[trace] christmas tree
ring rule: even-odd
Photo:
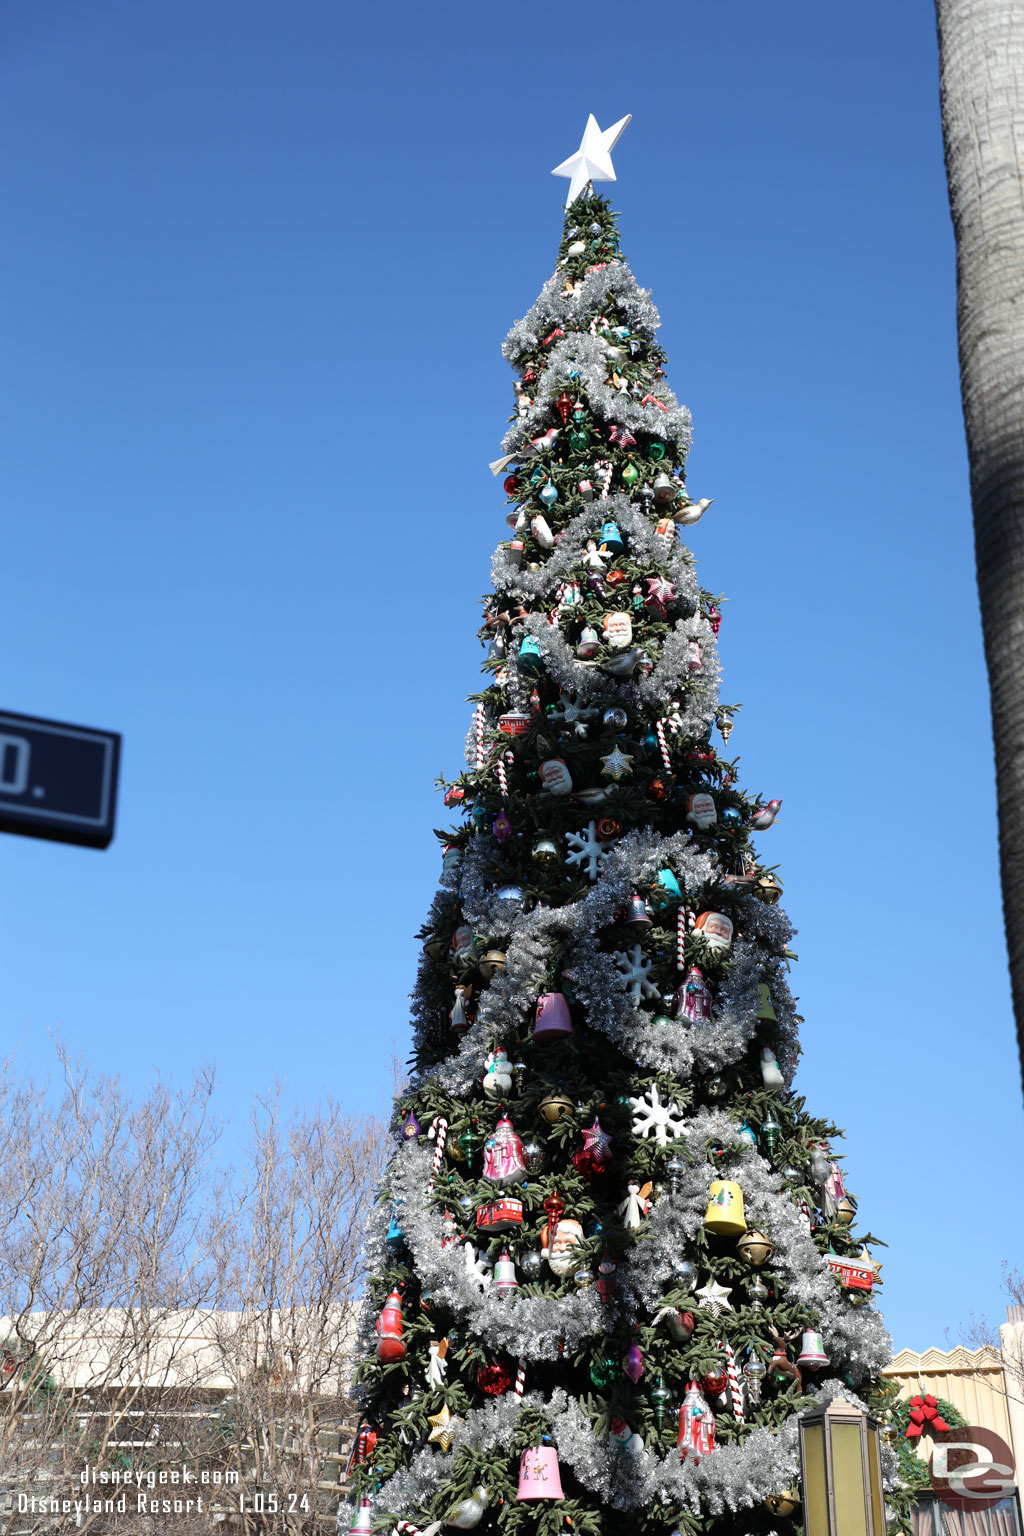
[[[442,788],[461,825],[443,834],[441,888],[430,911],[414,1002],[415,1046],[409,1083],[395,1104],[396,1155],[375,1221],[376,1274],[367,1303],[357,1379],[365,1416],[352,1461],[360,1497],[351,1529],[601,1533],[791,1529],[798,1510],[798,1413],[843,1395],[885,1418],[890,1397],[877,1376],[892,1350],[873,1298],[879,1277],[833,1151],[837,1128],[809,1114],[790,1086],[800,1050],[780,881],[760,863],[751,838],[768,830],[780,804],[745,793],[726,751],[735,710],[719,701],[718,603],[701,585],[681,536],[711,505],[688,495],[685,476],[691,417],[668,388],[657,311],[621,256],[615,214],[589,183],[614,176],[607,155],[628,119],[602,134],[592,119],[579,154],[558,170],[573,177],[556,270],[503,349],[517,375],[515,412],[502,448],[511,537],[497,546],[481,632],[487,650],[461,777]]]

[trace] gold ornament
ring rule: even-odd
[[[457,1422],[445,1404],[437,1415],[428,1415],[428,1422],[433,1426],[428,1437],[428,1441],[438,1444],[443,1452],[449,1451],[455,1439],[457,1428]]]
[[[755,1228],[740,1236],[737,1242],[737,1251],[744,1260],[754,1268],[760,1268],[770,1260],[775,1250],[775,1246],[771,1239]]]
[[[485,979],[490,979],[496,974],[504,974],[506,966],[506,957],[504,952],[497,948],[493,948],[486,951],[478,963],[478,969]]]
[[[538,1107],[541,1117],[549,1124],[554,1125],[558,1123],[564,1115],[571,1112],[574,1107],[573,1100],[563,1093],[551,1092],[542,1099]]]
[[[755,880],[752,893],[765,904],[773,905],[778,903],[783,891],[782,884],[774,874],[767,872],[763,872]]]
[[[849,1195],[845,1195],[836,1208],[836,1220],[843,1225],[850,1225],[855,1217],[857,1209],[857,1201]]]
[[[800,1496],[798,1490],[794,1488],[789,1488],[766,1498],[764,1504],[769,1513],[778,1518],[789,1518],[800,1505]]]

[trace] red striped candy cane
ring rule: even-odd
[[[608,495],[613,473],[613,466],[610,461],[599,460],[595,462],[594,469],[600,483],[600,498],[604,499]]]
[[[656,724],[656,733],[664,768],[666,773],[671,774],[672,770],[671,759],[668,751],[665,730],[665,723],[664,719],[659,719]]]
[[[444,1152],[448,1126],[448,1120],[442,1116],[435,1116],[428,1130],[428,1138],[434,1139],[436,1134],[437,1145],[432,1162],[430,1179],[428,1185],[428,1189],[432,1189],[439,1171]]]
[[[507,799],[508,795],[508,788],[506,771],[503,762],[499,760],[496,764],[495,769],[496,774],[503,799]]]
[[[393,1529],[394,1536],[422,1536],[421,1528],[405,1520],[398,1520]]]
[[[514,1388],[515,1395],[521,1398],[524,1394],[525,1386],[525,1364],[520,1362],[517,1371]]]
[[[485,757],[483,741],[485,721],[485,709],[482,702],[477,705],[475,713],[475,738],[476,766],[477,770],[483,769]]]
[[[734,1353],[728,1341],[719,1341],[719,1346],[725,1354],[726,1366],[726,1372],[733,1415],[738,1422],[744,1422],[743,1402],[742,1391]]]
[[[685,941],[688,929],[688,916],[685,904],[681,904],[677,912],[677,932],[676,955],[677,969],[682,973],[685,969]]]

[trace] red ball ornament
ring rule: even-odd
[[[489,1364],[482,1364],[477,1371],[477,1382],[483,1392],[488,1395],[496,1396],[504,1394],[512,1384],[512,1375],[509,1369],[501,1362],[496,1362]]]
[[[605,574],[605,579],[610,586],[617,586],[627,580],[626,573],[618,569],[612,569]]]
[[[516,495],[517,483],[517,478],[515,474],[508,474],[503,483],[503,487],[506,495],[510,497]]]
[[[601,817],[596,824],[596,832],[599,839],[603,841],[613,840],[621,835],[622,831],[621,823],[613,817]]]
[[[725,1372],[708,1371],[704,1376],[702,1382],[704,1392],[710,1397],[715,1397],[725,1392],[727,1387],[727,1377]]]
[[[670,789],[661,778],[654,778],[650,783],[648,787],[648,796],[657,802],[664,803],[669,799],[670,793]]]
[[[582,1148],[576,1150],[572,1155],[572,1163],[581,1176],[588,1179],[604,1174],[609,1166],[607,1162],[596,1159],[592,1151]]]

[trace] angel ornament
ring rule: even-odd
[[[651,1203],[649,1197],[653,1187],[650,1181],[641,1186],[631,1182],[627,1186],[627,1195],[617,1208],[617,1213],[622,1217],[624,1227],[630,1230],[637,1230],[650,1208]]]
[[[446,1337],[439,1342],[431,1339],[429,1343],[429,1357],[426,1369],[426,1384],[428,1388],[444,1388],[448,1364],[446,1358],[450,1340]]]
[[[611,555],[601,553],[595,540],[591,539],[587,541],[586,551],[582,557],[583,566],[591,571],[599,574],[603,572],[605,564]]]

